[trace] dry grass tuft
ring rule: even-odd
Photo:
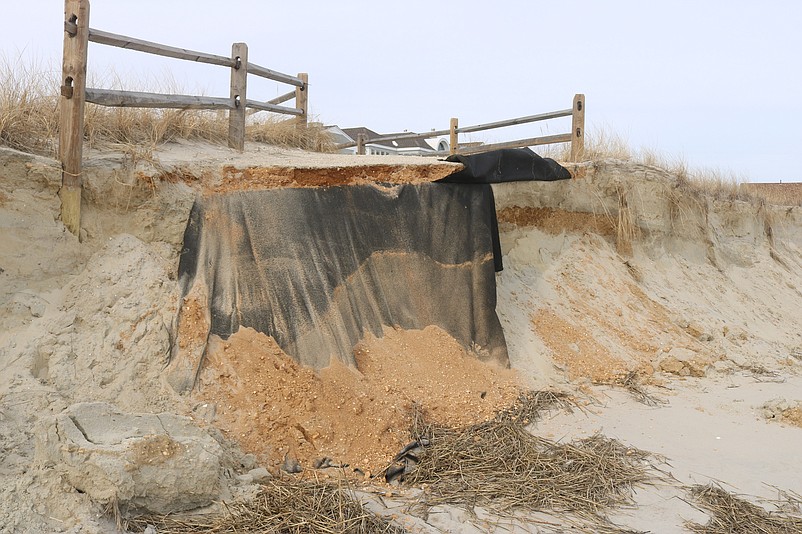
[[[664,169],[678,178],[677,188],[684,193],[721,201],[742,201],[754,203],[762,201],[787,206],[802,206],[802,184],[749,184],[744,176],[711,168],[691,169],[683,158],[667,156],[654,149],[648,148],[633,150],[625,138],[603,129],[586,132],[585,149],[581,158],[581,162],[610,159],[643,164]],[[570,144],[539,146],[539,154],[561,161],[570,161]]]
[[[802,532],[802,502],[797,496],[785,495],[783,499],[775,503],[779,511],[770,512],[730,493],[715,485],[711,484],[705,486],[699,485],[689,488],[691,496],[701,509],[712,516],[706,525],[691,523],[686,524],[687,528],[696,534],[796,534]]]
[[[802,183],[748,183],[741,186],[754,195],[764,199],[770,204],[786,206],[802,206]]]
[[[0,54],[0,75],[6,81],[0,89],[0,145],[35,154],[57,157],[60,97],[58,93],[60,72],[45,69],[36,64],[28,65],[21,59],[14,61]],[[115,108],[86,104],[84,140],[87,147],[106,147],[110,145],[144,145],[153,146],[177,140],[197,140],[225,144],[228,137],[228,114],[215,111],[125,108]],[[310,150],[327,151],[332,150],[332,142],[322,127],[312,122],[307,129],[297,129],[293,120],[285,121],[263,112],[251,117],[246,128],[246,140]],[[128,89],[161,93],[184,93],[171,81],[158,87],[134,87],[110,76],[111,80],[89,81],[92,86],[113,85]]]
[[[270,115],[267,119],[255,122],[246,128],[246,134],[249,140],[278,146],[297,148],[320,152],[335,152],[335,145],[332,139],[326,132],[321,123],[310,123],[306,129],[297,128],[293,119],[284,120]]]
[[[632,486],[655,480],[655,471],[648,462],[649,454],[600,435],[564,444],[538,437],[525,430],[528,424],[536,421],[542,411],[555,406],[570,407],[569,400],[562,395],[531,393],[521,397],[516,405],[499,413],[495,420],[461,429],[452,429],[423,425],[418,421],[417,430],[425,429],[415,437],[428,443],[419,457],[419,462],[407,476],[405,482],[411,485],[425,485],[424,504],[430,506],[445,504],[459,505],[468,507],[481,506],[502,515],[518,511],[545,511],[551,513],[567,513],[587,518],[600,525],[610,525],[601,515],[608,509],[629,503]]]
[[[402,534],[404,529],[368,511],[347,489],[323,482],[305,482],[285,478],[270,480],[251,501],[225,504],[226,512],[212,515],[160,516],[139,517],[128,522],[128,528],[134,532],[143,532],[149,524],[154,526],[159,534],[186,534],[201,533],[218,534],[251,533],[255,534],[282,533],[286,534],[315,532],[367,534],[381,533]]]
[[[45,155],[55,155],[58,133],[58,117],[57,100],[55,93],[58,87],[60,73],[46,70],[36,63],[27,63],[20,59],[14,61],[0,53],[0,75],[4,81],[0,89],[0,144],[17,150]]]
[[[606,159],[614,159],[624,161],[632,161],[635,157],[626,140],[620,135],[602,128],[596,130],[586,131],[584,149],[580,157],[580,162],[595,161]],[[543,156],[552,158],[558,161],[570,161],[571,150],[570,143],[550,145],[538,147],[538,153]]]
[[[668,401],[649,393],[644,387],[637,372],[635,371],[630,371],[625,374],[619,376],[607,383],[599,382],[599,384],[603,384],[615,386],[623,388],[627,393],[640,403],[650,407],[656,407],[668,404]]]

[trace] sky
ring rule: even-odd
[[[397,2],[370,1],[274,0],[91,0],[90,27],[178,47],[228,56],[233,42],[248,43],[250,62],[285,73],[309,72],[310,118],[343,127],[366,126],[380,133],[447,129],[452,116],[464,126],[570,108],[575,93],[586,95],[586,134],[619,136],[634,150],[646,149],[686,163],[693,169],[711,169],[751,182],[802,181],[798,157],[802,143],[802,30],[802,1],[622,1],[409,0]],[[89,85],[99,87],[228,96],[229,72],[224,68],[160,57],[89,43]],[[28,0],[14,3],[0,36],[0,52],[6,59],[60,72],[64,9],[62,0]],[[570,118],[471,134],[469,140],[492,142],[569,132]],[[267,100],[292,89],[251,75],[248,81],[248,99]]]

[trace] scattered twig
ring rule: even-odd
[[[655,407],[668,404],[668,401],[655,396],[647,392],[643,387],[636,372],[635,371],[631,371],[619,378],[614,384],[619,385],[622,387],[634,398],[639,402],[648,406]]]

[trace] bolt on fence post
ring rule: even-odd
[[[248,48],[246,43],[233,43],[231,56],[235,63],[231,68],[230,94],[232,107],[229,112],[228,146],[239,151],[244,151],[247,95]]]
[[[63,54],[59,133],[59,155],[62,167],[62,186],[59,192],[61,200],[61,220],[69,231],[80,238],[82,183],[82,151],[84,131],[84,117],[90,5],[88,0],[65,0],[65,26],[63,46]]]
[[[299,73],[297,77],[303,82],[303,87],[296,87],[295,91],[296,93],[296,108],[302,110],[303,114],[296,117],[296,126],[299,128],[306,128],[308,124],[308,73]]]
[[[453,155],[457,154],[458,150],[458,131],[457,133],[458,125],[458,118],[451,118],[450,123],[450,143],[449,154]]]
[[[572,120],[571,145],[571,153],[570,158],[572,162],[577,162],[583,157],[584,153],[585,94],[575,94],[573,105]]]

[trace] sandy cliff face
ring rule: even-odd
[[[544,353],[569,377],[605,381],[632,370],[647,376],[658,370],[678,375],[702,375],[712,366],[721,369],[743,366],[762,366],[773,369],[793,362],[802,341],[795,317],[802,301],[802,270],[799,225],[802,208],[713,200],[683,190],[677,179],[656,168],[617,162],[601,162],[574,168],[582,178],[555,184],[504,184],[495,190],[509,268],[499,276],[500,311],[519,336],[507,336],[526,340],[527,345]],[[533,363],[524,350],[509,350],[524,366]],[[523,323],[520,308],[529,309],[528,325]]]
[[[661,386],[676,380],[711,379],[745,373],[756,377],[797,376],[802,365],[802,341],[797,310],[802,309],[802,208],[710,200],[681,188],[676,178],[661,169],[605,160],[572,168],[578,178],[567,182],[502,184],[495,187],[506,270],[498,275],[498,311],[509,347],[510,360],[521,381],[540,387],[554,387],[579,393],[599,383],[616,383],[629,376]],[[244,422],[230,415],[253,404],[244,390],[248,378],[226,367],[239,358],[220,352],[202,377],[207,388],[188,397],[177,394],[166,381],[165,360],[176,340],[175,316],[178,299],[175,277],[184,226],[195,194],[209,193],[204,180],[219,184],[223,166],[238,164],[227,151],[221,160],[187,161],[173,155],[157,164],[105,156],[93,159],[87,170],[82,244],[58,222],[58,163],[42,158],[0,149],[0,531],[107,530],[111,525],[98,514],[102,509],[77,488],[55,462],[35,458],[35,440],[75,403],[103,401],[126,413],[171,413],[186,417],[218,441],[222,488],[237,485],[222,467],[234,473],[254,467],[254,461],[236,450],[236,431]],[[368,350],[426,361],[420,340],[437,338],[440,345],[450,346],[441,333],[413,333],[368,342]],[[395,420],[418,386],[405,377],[406,399],[393,397],[393,383],[371,385],[367,395],[382,395]],[[179,438],[130,435],[113,444],[128,463],[144,439],[173,445]],[[304,374],[268,348],[272,380],[297,381]],[[241,165],[290,166],[298,155],[269,151]],[[500,380],[490,373],[483,384],[466,386],[461,403],[477,403],[470,388],[495,384]],[[260,423],[280,434],[282,420],[261,415]],[[315,406],[321,400],[293,398],[291,406]],[[225,397],[226,406],[215,406],[214,391]],[[330,410],[328,424],[337,425],[336,410]],[[300,414],[277,410],[296,421]],[[269,446],[293,448],[279,440]],[[284,400],[269,398],[265,402],[280,405]],[[227,439],[214,426],[229,431]],[[314,396],[311,386],[300,392]],[[256,459],[268,466],[270,457]],[[260,441],[249,434],[249,445]]]

